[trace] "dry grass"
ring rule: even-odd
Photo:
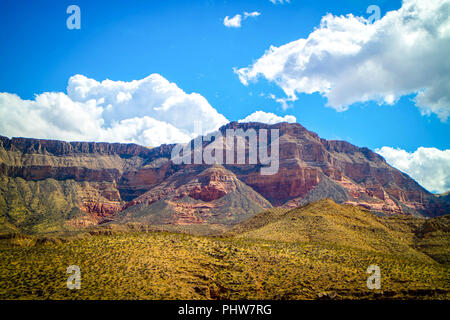
[[[155,227],[138,224],[109,225],[88,229],[88,233],[75,232],[43,237],[18,235],[0,237],[0,299],[315,299],[319,298],[376,299],[450,299],[450,293],[450,216],[428,219],[421,219],[409,217],[378,217],[360,208],[337,204],[327,199],[292,210],[274,208],[261,213],[240,224],[222,236],[204,236],[173,232],[207,233],[201,228],[193,227],[163,231]],[[366,285],[368,265],[378,265],[381,270],[382,290],[369,290]],[[82,275],[81,290],[71,290],[66,287],[68,265],[79,265]],[[217,225],[210,232],[221,230]]]
[[[347,247],[319,244],[263,240],[227,238],[212,238],[160,232],[143,233],[143,232],[106,235],[97,235],[69,241],[35,241],[34,245],[24,240],[18,244],[16,239],[0,239],[0,299],[315,299],[327,292],[338,298],[431,298],[448,299],[450,290],[449,266],[432,261],[422,261],[401,256]],[[366,270],[371,263],[380,266],[382,273],[382,290],[375,292],[367,289],[366,284],[367,277]],[[78,265],[81,269],[82,277],[81,290],[70,290],[66,288],[66,270],[69,265]]]

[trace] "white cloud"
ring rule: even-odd
[[[330,14],[323,17],[319,27],[306,37],[278,47],[271,46],[269,50],[251,66],[235,70],[244,86],[262,76],[281,87],[289,99],[297,100],[297,93],[320,93],[328,99],[328,105],[339,111],[343,111],[356,102],[376,101],[381,104],[393,104],[403,95],[416,94],[414,101],[423,114],[436,113],[442,121],[446,121],[450,113],[450,65],[448,57],[450,50],[450,0],[405,0],[399,10],[387,12],[383,18],[370,24],[367,19],[351,15],[343,16],[334,16]]]
[[[227,15],[224,19],[224,22],[223,22],[226,27],[230,27],[239,28],[241,27],[242,16],[240,14],[236,14],[234,17],[230,18]]]
[[[413,178],[429,191],[442,193],[450,190],[450,149],[445,150],[441,150],[434,148],[428,148],[420,147],[414,152],[410,153],[404,150],[384,146],[380,149],[377,149],[376,152],[383,156],[390,165],[406,173]]]
[[[256,17],[262,15],[260,14],[262,13],[256,11],[252,12],[248,13],[249,12],[244,12],[244,18],[251,17]]]
[[[255,111],[255,112],[240,120],[237,122],[258,122],[270,124],[276,124],[274,123],[284,122],[295,123],[296,121],[296,117],[291,115],[287,115],[283,117],[277,115],[273,113],[261,111]]]
[[[226,27],[230,27],[239,28],[241,27],[242,21],[244,18],[244,20],[248,18],[253,18],[261,15],[261,13],[256,11],[252,12],[244,12],[243,17],[242,16],[241,14],[236,14],[234,17],[230,18],[227,16],[225,17],[223,22]]]
[[[292,106],[287,102],[291,102],[297,100],[289,97],[285,98],[279,98],[277,97],[273,94],[269,94],[268,96],[269,98],[274,100],[278,103],[281,104],[282,109],[285,110]]]
[[[99,82],[81,75],[75,75],[69,79],[67,93],[57,92],[48,92],[36,95],[34,100],[24,100],[14,94],[0,92],[0,134],[14,136],[69,140],[119,142],[133,142],[154,147],[162,143],[185,142],[194,136],[194,122],[199,121],[204,133],[214,131],[229,121],[215,110],[204,97],[196,93],[187,94],[175,84],[168,81],[158,74],[153,74],[143,79],[127,82],[106,80]]]

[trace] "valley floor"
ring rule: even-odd
[[[207,237],[165,232],[131,232],[108,235],[84,235],[76,239],[66,240],[40,241],[35,238],[27,237],[0,240],[0,299],[316,299],[320,298],[349,299],[450,299],[450,266],[446,263],[439,263],[431,259],[414,259],[410,257],[327,244],[300,242],[287,242],[226,237]],[[69,265],[78,265],[81,270],[81,289],[69,290],[65,284],[69,276],[66,272]],[[369,276],[366,271],[370,264],[381,268],[381,290],[368,290],[366,283]]]

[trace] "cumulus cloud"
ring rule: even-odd
[[[120,142],[132,142],[150,146],[154,146],[164,143],[185,142],[196,136],[194,123],[200,123],[203,134],[215,130],[229,121],[216,111],[204,97],[196,93],[186,93],[175,84],[170,82],[158,74],[153,74],[143,79],[128,82],[107,80],[100,82],[81,75],[70,77],[66,93],[58,92],[47,92],[36,95],[33,100],[25,100],[14,94],[0,92],[0,133],[9,136],[16,136],[68,140]]]
[[[381,104],[394,104],[401,96],[413,94],[415,103],[423,115],[434,113],[444,122],[450,114],[450,65],[448,57],[450,50],[450,0],[404,0],[401,9],[387,12],[385,16],[371,24],[367,19],[351,15],[339,16],[328,14],[322,18],[320,25],[306,39],[302,38],[278,47],[272,46],[251,66],[235,70],[244,85],[263,77],[281,87],[290,100],[296,100],[298,92],[310,94],[317,92],[325,96],[328,100],[327,105],[339,111],[343,111],[356,102],[376,101]]]
[[[380,149],[377,149],[376,152],[383,156],[390,165],[406,173],[413,178],[429,191],[434,192],[442,193],[450,190],[450,149],[445,150],[441,150],[434,148],[428,148],[420,147],[414,152],[410,153],[404,150],[385,146]]]
[[[226,27],[240,28],[243,20],[247,19],[248,18],[253,18],[258,16],[262,14],[261,13],[256,11],[252,12],[244,12],[243,17],[241,14],[237,14],[233,17],[231,18],[228,16],[225,17],[223,22]]]
[[[276,124],[274,123],[284,122],[295,123],[296,121],[296,117],[291,115],[287,115],[283,117],[277,115],[273,113],[261,111],[255,111],[255,112],[240,120],[237,122],[258,122],[270,124]]]
[[[236,14],[234,17],[230,18],[227,15],[224,19],[224,22],[223,22],[226,27],[230,27],[239,28],[241,27],[242,16],[240,14]]]

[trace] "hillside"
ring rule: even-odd
[[[228,233],[239,238],[271,241],[298,242],[324,244],[331,244],[346,248],[354,248],[369,251],[405,256],[422,261],[429,261],[433,255],[429,252],[435,252],[434,258],[440,261],[446,260],[449,252],[448,246],[449,242],[448,216],[428,220],[420,218],[394,216],[390,217],[379,217],[362,208],[349,205],[339,205],[328,199],[308,204],[302,207],[286,211],[278,211],[275,215],[272,210],[263,212],[236,226]],[[432,242],[426,250],[426,243]]]
[[[450,299],[449,233],[449,216],[428,219],[398,216],[378,217],[363,209],[346,205],[339,205],[330,200],[323,200],[294,209],[271,208],[238,224],[230,231],[219,237],[195,236],[181,233],[155,232],[146,224],[111,224],[89,227],[85,232],[63,237],[17,236],[0,239],[0,299]],[[78,264],[82,273],[81,290],[70,291],[65,287],[67,265]],[[367,267],[376,264],[381,270],[381,290],[369,290],[366,285]]]
[[[427,220],[416,230],[416,238],[413,245],[419,250],[441,263],[450,264],[450,214],[445,216],[439,217]]]

